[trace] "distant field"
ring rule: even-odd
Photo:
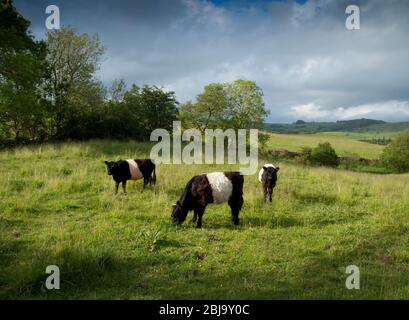
[[[263,202],[259,184],[255,175],[245,177],[243,210],[240,215],[241,223],[236,227],[230,223],[228,205],[210,205],[203,218],[203,229],[199,230],[187,221],[178,229],[170,223],[171,206],[179,196],[190,176],[204,172],[238,168],[233,166],[190,165],[162,165],[157,168],[158,185],[142,192],[141,182],[129,182],[127,195],[114,195],[114,183],[106,173],[102,160],[111,159],[148,157],[150,145],[133,142],[120,142],[99,140],[85,143],[69,143],[29,147],[0,153],[0,298],[77,299],[290,299],[304,298],[339,299],[409,299],[409,197],[409,175],[374,175],[322,168],[308,168],[282,162],[272,204]],[[61,290],[48,292],[43,285],[46,278],[45,267],[51,264],[59,265],[61,272]],[[347,265],[359,265],[361,274],[361,290],[346,290],[345,285]],[[280,136],[280,146],[288,149],[287,143],[293,141],[293,148],[297,148],[295,136]],[[316,143],[320,138],[299,136],[302,143]],[[365,154],[375,154],[369,148]],[[356,148],[362,144],[351,144]]]
[[[393,132],[389,131],[367,131],[363,132],[326,132],[323,134],[329,134],[331,135],[344,137],[358,140],[362,140],[381,139],[383,138],[388,139],[392,139],[397,135],[401,133],[403,131],[397,131]]]
[[[317,143],[329,141],[334,148],[339,156],[354,156],[358,155],[365,158],[371,159],[378,158],[381,154],[383,150],[383,146],[360,141],[357,140],[358,135],[354,134],[348,135],[348,133],[332,133],[300,134],[281,134],[269,133],[270,138],[267,144],[268,148],[277,149],[286,149],[292,151],[301,151],[302,147],[314,147],[319,144]]]

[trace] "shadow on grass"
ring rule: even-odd
[[[89,149],[89,153],[94,155],[103,156],[107,157],[107,160],[119,160],[119,158],[125,154],[138,154],[140,158],[149,158],[150,153],[152,146],[155,144],[151,142],[139,142],[132,140],[89,140],[86,145]]]
[[[86,299],[131,299],[136,298],[169,299],[269,299],[320,298],[324,299],[355,298],[381,298],[402,293],[409,283],[406,270],[399,270],[399,261],[394,261],[393,257],[381,259],[388,251],[399,249],[401,244],[396,241],[396,233],[400,236],[409,230],[405,227],[395,227],[363,232],[323,243],[314,250],[307,248],[296,265],[288,261],[274,263],[274,257],[253,268],[251,264],[241,263],[241,257],[234,257],[227,263],[215,259],[211,250],[201,250],[199,255],[188,248],[169,252],[151,251],[138,247],[132,257],[119,256],[113,248],[106,250],[97,247],[85,249],[67,248],[55,253],[50,251],[34,252],[29,256],[21,256],[25,261],[21,264],[9,260],[2,263],[3,271],[0,275],[0,297],[6,299],[12,298],[61,299],[77,298]],[[345,285],[346,276],[345,267],[351,264],[358,265],[361,269],[361,282],[362,290],[346,290]],[[43,288],[46,279],[45,268],[51,264],[59,266],[61,273],[61,289],[50,291]],[[158,248],[179,248],[191,245],[173,240],[164,239],[157,242]],[[10,243],[4,248],[19,253],[21,244]],[[189,250],[186,254],[182,250]]]
[[[177,258],[157,252],[150,254],[146,254],[139,259],[123,259],[108,251],[100,251],[91,249],[79,251],[67,248],[57,253],[42,251],[25,257],[27,263],[12,265],[10,260],[3,269],[0,279],[2,286],[0,290],[0,298],[5,299],[21,298],[54,299],[81,297],[87,296],[102,297],[106,294],[107,298],[112,298],[108,292],[114,291],[125,292],[130,287],[134,290],[143,291],[149,281],[146,276],[151,268],[162,265],[171,266],[177,262]],[[57,265],[60,270],[60,290],[47,290],[44,285],[48,276],[45,272],[47,265]],[[177,246],[176,242],[169,241],[160,245]]]

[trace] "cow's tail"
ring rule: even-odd
[[[153,164],[153,169],[152,182],[155,186],[156,183],[156,166],[157,165]]]

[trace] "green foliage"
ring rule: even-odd
[[[189,101],[181,105],[179,112],[179,118],[182,122],[184,128],[195,128],[200,130],[203,135],[206,129],[224,128],[226,124],[223,118],[223,114],[228,107],[227,94],[226,95],[225,85],[217,83],[212,83],[204,86],[204,91],[197,96],[195,105]]]
[[[177,102],[174,93],[165,91],[161,88],[146,85],[140,88],[135,85],[133,85],[130,90],[125,93],[124,98],[124,103],[125,107],[128,111],[130,118],[127,122],[134,122],[141,130],[144,136],[148,137],[153,130],[157,128],[162,128],[167,130],[171,130],[173,121],[176,120],[177,108]]]
[[[263,120],[268,114],[263,99],[263,93],[260,87],[258,87],[254,81],[246,80],[237,80],[232,83],[227,85],[226,93],[227,92],[228,107],[225,114],[229,127],[238,129],[242,128],[246,129],[253,128],[261,129],[263,125]]]
[[[147,229],[146,230],[142,230],[142,232],[140,234],[141,239],[143,239],[143,241],[148,249],[151,251],[155,251],[157,248],[158,243],[161,239],[162,237],[162,233],[159,229],[155,230]]]
[[[387,166],[397,172],[409,172],[409,130],[399,135],[385,148],[381,158]]]
[[[60,139],[72,137],[72,132],[76,132],[76,128],[72,128],[73,123],[84,118],[84,113],[91,116],[95,109],[101,107],[103,97],[104,93],[99,82],[94,79],[94,73],[98,70],[100,58],[105,50],[101,45],[97,33],[90,37],[87,33],[77,34],[74,29],[68,27],[64,27],[59,30],[54,30],[48,33],[47,44],[48,53],[47,57],[49,72],[49,77],[47,83],[47,92],[52,105],[51,110],[53,122],[53,131],[56,137]],[[78,126],[82,126],[82,122],[78,122]]]
[[[306,147],[306,146],[301,148],[300,156],[296,160],[302,164],[307,165],[311,164],[312,152],[313,149],[310,147]]]
[[[203,134],[207,128],[218,128],[225,129],[227,128],[240,129],[261,128],[265,117],[268,113],[265,109],[262,90],[258,87],[254,81],[246,80],[237,80],[232,83],[223,84],[215,83],[210,84],[205,87],[203,92],[197,96],[196,103],[187,102],[180,107],[179,118],[182,122],[184,128],[195,128],[200,130]]]
[[[30,25],[30,22],[20,15],[16,10],[11,1],[5,0],[0,0],[0,45],[3,50],[12,50],[21,51],[26,49],[31,50],[35,49],[36,45],[31,37],[28,32],[28,29]]]
[[[49,32],[46,43],[34,41],[28,32],[29,22],[19,15],[13,6],[3,1],[0,12],[0,138],[2,145],[9,145],[8,138],[12,141],[56,139],[86,139],[106,137],[148,139],[151,131],[157,128],[171,129],[172,122],[177,116],[177,101],[173,92],[166,92],[161,88],[146,85],[141,88],[134,85],[128,90],[123,79],[115,81],[109,89],[105,88],[95,75],[99,67],[101,57],[104,51],[97,34],[90,36],[85,33],[79,34],[73,28],[67,27]]]
[[[391,138],[387,138],[384,137],[380,138],[376,138],[366,139],[362,139],[361,141],[370,143],[374,144],[383,145],[388,145],[392,140]]]
[[[318,146],[312,149],[307,147],[303,148],[302,152],[302,156],[305,162],[305,163],[314,165],[331,166],[336,167],[338,164],[338,157],[335,151],[329,142],[318,143]]]
[[[2,1],[0,7],[0,122],[1,134],[0,138],[20,140],[21,139],[27,139],[31,140],[41,138],[45,133],[45,104],[41,97],[41,93],[40,86],[45,76],[45,47],[43,42],[34,41],[30,35],[28,30],[30,23],[17,13],[11,2],[7,1]]]

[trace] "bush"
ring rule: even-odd
[[[338,157],[335,151],[329,142],[325,142],[324,143],[320,143],[317,147],[311,150],[306,150],[305,154],[308,155],[309,159],[308,159],[310,163],[316,165],[329,166],[336,167],[338,164]]]
[[[409,171],[409,131],[406,131],[398,136],[385,148],[383,153],[381,157],[382,161],[391,169],[396,172],[400,173]]]

